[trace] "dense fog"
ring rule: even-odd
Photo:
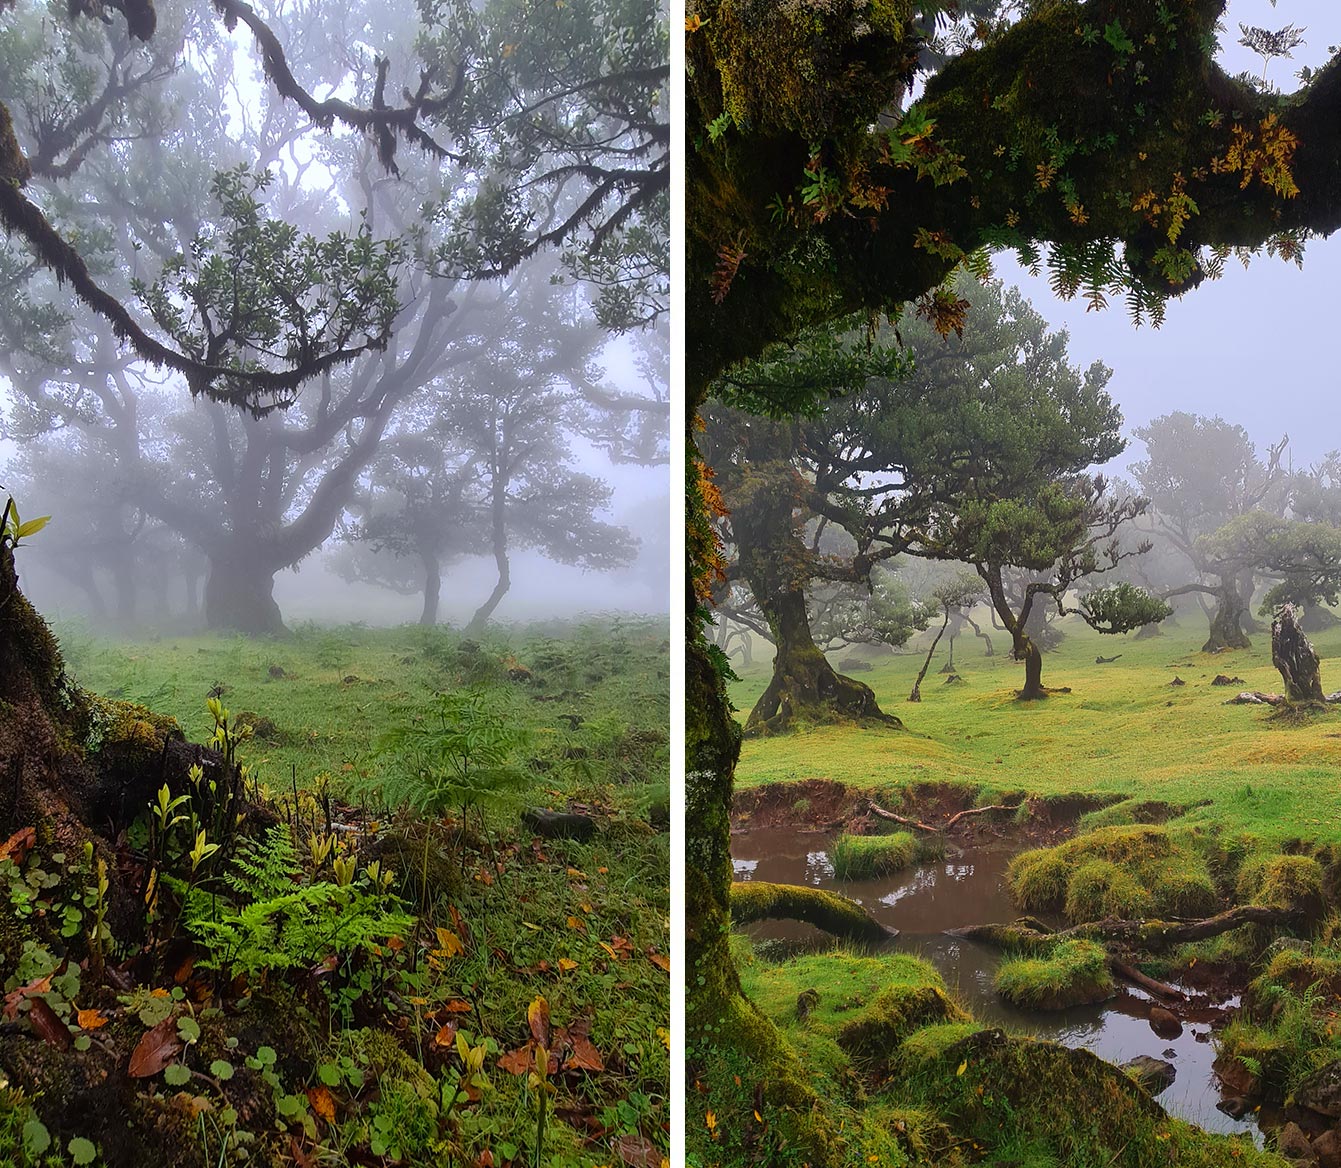
[[[215,628],[278,634],[294,620],[482,624],[602,611],[663,612],[668,607],[667,366],[661,130],[610,114],[542,100],[531,123],[491,115],[491,53],[478,58],[464,96],[450,91],[401,142],[336,124],[324,132],[267,82],[249,31],[226,28],[192,4],[159,4],[156,37],[141,46],[122,27],[45,26],[40,4],[14,12],[15,35],[0,45],[0,96],[15,110],[15,135],[35,169],[26,190],[83,250],[90,269],[140,326],[201,364],[240,370],[193,395],[190,374],[148,363],[118,339],[118,327],[82,304],[14,238],[0,252],[4,340],[0,363],[0,480],[24,518],[53,517],[19,560],[24,587],[42,611],[124,630]],[[438,76],[471,53],[465,16],[434,42],[422,40],[414,4],[354,5],[344,9],[261,5],[300,78],[322,78],[320,93],[371,106],[402,90],[411,103],[421,63]],[[646,174],[592,199],[593,149],[646,161]],[[290,367],[309,370],[292,392],[253,394],[248,377]],[[80,96],[105,115],[90,133]],[[574,243],[595,231],[605,252]]]

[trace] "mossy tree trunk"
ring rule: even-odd
[[[858,720],[902,728],[900,720],[881,711],[872,688],[834,670],[812,637],[805,587],[821,567],[805,545],[798,530],[800,478],[788,462],[780,461],[755,464],[739,489],[730,495],[732,533],[736,543],[740,577],[747,583],[769,626],[775,646],[772,680],[750,714],[745,731],[750,734],[780,732],[798,721]],[[855,563],[841,569],[834,565],[823,565],[824,573],[856,580],[864,576],[865,566]]]

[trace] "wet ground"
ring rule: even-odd
[[[874,881],[838,881],[828,857],[831,834],[790,829],[760,829],[733,835],[732,848],[736,879],[807,885],[835,890],[865,906],[880,921],[901,931],[893,947],[927,958],[977,1019],[1014,1031],[1088,1050],[1116,1064],[1142,1054],[1164,1059],[1176,1067],[1176,1080],[1158,1099],[1170,1113],[1214,1132],[1259,1134],[1255,1120],[1235,1120],[1215,1109],[1223,1096],[1211,1068],[1215,1053],[1209,1032],[1238,1001],[1200,997],[1174,1007],[1185,1026],[1181,1036],[1171,1040],[1155,1036],[1146,1018],[1153,999],[1139,989],[1126,989],[1108,1002],[1056,1012],[1027,1011],[1010,1006],[995,993],[991,982],[1001,954],[996,949],[944,935],[946,929],[1010,920],[1019,915],[1005,889],[1006,866],[1018,848],[1004,843],[976,844],[937,863],[928,864]],[[823,934],[804,923],[773,921],[752,926],[748,932],[757,941],[773,941],[781,952],[831,944]]]

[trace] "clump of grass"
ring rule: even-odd
[[[1092,859],[1082,864],[1072,872],[1068,881],[1065,905],[1066,916],[1074,921],[1091,921],[1105,918],[1134,919],[1148,917],[1154,908],[1155,900],[1150,890],[1143,888],[1133,873],[1108,860]]]
[[[838,839],[831,854],[835,877],[845,880],[872,879],[891,874],[913,864],[919,857],[918,842],[911,832],[898,832],[890,835],[876,836],[857,836],[845,834]]]
[[[1303,912],[1307,920],[1315,922],[1321,919],[1325,910],[1323,891],[1323,868],[1313,857],[1297,855],[1257,856],[1245,863],[1237,881],[1238,896],[1242,902],[1285,908],[1296,908]]]
[[[996,990],[1011,1003],[1024,1008],[1050,1010],[1099,1001],[1111,996],[1114,991],[1107,953],[1101,945],[1091,941],[1074,940],[1058,943],[1047,956],[1007,958],[998,968],[994,982]]]
[[[1208,863],[1201,850],[1202,837],[1185,830],[1176,832],[1159,825],[1137,824],[1098,828],[1055,847],[1023,853],[1013,860],[1008,873],[1008,884],[1015,902],[1027,912],[1063,911],[1075,923],[1113,917],[1128,919],[1162,916],[1204,915],[1215,910],[1218,898]]]

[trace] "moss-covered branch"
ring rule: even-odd
[[[756,881],[734,882],[731,891],[731,913],[734,923],[739,925],[767,919],[793,919],[811,924],[837,937],[860,942],[879,943],[897,936],[897,931],[881,924],[863,907],[833,892],[813,888]]]

